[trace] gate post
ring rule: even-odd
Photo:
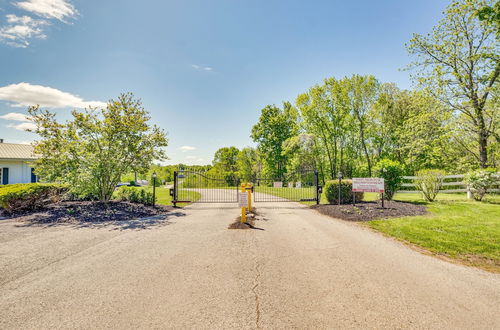
[[[320,201],[320,195],[319,178],[319,174],[317,170],[314,171],[315,175],[316,193],[316,205],[319,205]]]
[[[175,208],[176,206],[177,201],[178,181],[178,172],[176,171],[174,171],[174,187],[172,199],[172,203]]]

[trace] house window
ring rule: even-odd
[[[3,178],[2,173],[3,175],[3,170],[4,169],[0,168],[0,185],[3,184]]]

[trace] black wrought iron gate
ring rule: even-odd
[[[239,186],[243,182],[249,182],[253,183],[254,191],[254,202],[311,202],[320,203],[321,186],[319,186],[318,171],[305,171],[292,173],[288,173],[278,178],[267,176],[269,177],[259,175],[255,178],[249,180],[241,179],[236,174],[224,175],[218,175],[207,172],[200,172],[188,170],[182,170],[174,172],[174,186],[171,191],[173,204],[194,202],[205,203],[237,203]]]
[[[285,174],[279,178],[262,176],[257,178],[254,183],[254,196],[255,202],[287,202],[291,201],[302,202],[314,202],[319,203],[322,188],[318,184],[319,180],[317,171],[304,171]]]
[[[226,175],[226,176],[210,174],[206,172],[198,172],[187,170],[181,170],[174,173],[173,204],[191,202],[195,201],[202,203],[234,203],[238,202],[238,188],[240,184],[239,178],[235,175]]]

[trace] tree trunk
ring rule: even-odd
[[[488,135],[485,129],[484,128],[480,128],[478,135],[479,139],[479,152],[480,164],[481,168],[485,168],[488,167],[487,143]]]
[[[367,163],[368,169],[368,174],[370,178],[372,175],[371,166],[371,162],[366,145],[364,135],[364,126],[362,122],[361,118],[357,118],[360,120],[360,136],[363,149]]]

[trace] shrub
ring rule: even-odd
[[[143,188],[139,188],[126,186],[122,186],[117,189],[116,194],[116,199],[123,201],[128,201],[134,203],[140,203],[146,205],[153,205],[153,194],[144,190]]]
[[[416,173],[416,179],[414,179],[414,183],[417,189],[421,191],[425,200],[429,201],[433,201],[438,193],[442,185],[443,179],[445,172],[441,170],[429,169],[421,170]]]
[[[33,210],[40,208],[48,204],[60,201],[62,194],[68,190],[66,186],[55,184],[50,184],[31,183],[27,184],[13,184],[1,186],[0,191],[0,206],[7,212],[12,214],[13,213],[22,211]]]
[[[374,172],[375,176],[380,178],[384,178],[385,186],[385,191],[384,196],[386,200],[391,200],[396,192],[401,186],[403,171],[404,171],[403,166],[398,162],[387,159],[383,159],[378,162],[374,168]]]
[[[486,169],[482,169],[470,172],[466,175],[465,180],[468,185],[474,199],[480,202],[485,195],[485,194],[496,185],[500,184],[500,176],[493,167]]]
[[[338,180],[330,180],[325,183],[324,190],[327,199],[330,204],[338,204],[338,200],[339,182]],[[341,181],[340,188],[341,196],[340,200],[341,204],[345,204],[352,203],[353,198],[352,185],[352,181],[347,179]],[[361,201],[364,196],[364,192],[356,192],[355,197],[357,201]]]

